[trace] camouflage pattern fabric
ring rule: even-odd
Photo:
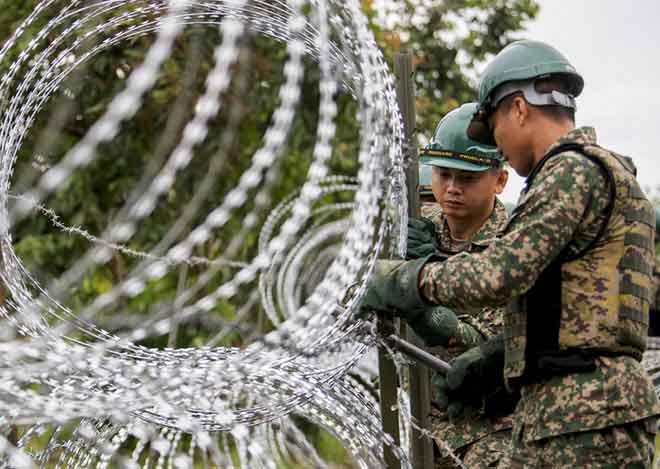
[[[503,430],[491,434],[487,437],[476,441],[472,444],[461,449],[456,452],[464,465],[469,468],[474,469],[502,467],[509,467],[509,458],[511,439],[511,430]],[[454,461],[449,457],[437,457],[434,462],[435,469],[452,469],[457,467]]]
[[[499,467],[503,469],[542,468],[606,468],[610,469],[631,468],[651,468],[655,446],[654,428],[650,421],[638,421],[622,425],[612,426],[604,429],[566,434],[538,441],[527,442],[513,438],[510,459],[500,463]]]
[[[575,254],[591,242],[603,220],[602,209],[607,203],[607,185],[600,169],[592,162],[578,153],[566,152],[551,158],[522,197],[501,237],[489,244],[487,249],[479,253],[461,253],[442,263],[432,263],[425,266],[420,275],[420,291],[430,301],[458,310],[467,310],[487,306],[501,306],[528,291],[549,263],[563,252]],[[610,433],[611,427],[637,421],[652,420],[660,413],[660,406],[651,383],[639,362],[629,357],[605,358],[598,359],[596,371],[553,378],[522,387],[523,397],[516,410],[514,437],[526,443],[548,440],[544,444],[553,446],[552,437],[594,430]],[[596,144],[595,130],[586,127],[573,130],[556,143]],[[507,328],[516,326],[507,322]],[[567,436],[565,442],[573,441]],[[531,467],[540,467],[531,462]]]
[[[482,439],[467,447],[462,458],[463,463],[469,468],[473,468],[478,469],[482,468],[509,467],[510,461],[509,457],[511,442],[511,431],[506,430],[494,433]]]
[[[469,241],[462,242],[458,243],[452,238],[448,223],[439,204],[428,204],[421,207],[421,213],[423,217],[431,220],[436,227],[436,233],[440,248],[445,252],[454,254],[461,252],[473,252],[487,247],[491,240],[496,237],[501,230],[505,227],[508,217],[506,209],[500,200],[496,198],[494,210],[491,215]]]
[[[464,459],[471,454],[471,460],[477,460],[477,454],[483,455],[487,450],[493,454],[487,458],[491,467],[497,467],[496,462],[508,454],[511,440],[513,422],[511,416],[496,418],[489,418],[481,414],[454,423],[450,422],[445,414],[434,407],[429,418],[432,432],[435,439],[444,441],[468,467],[474,467]],[[435,457],[441,467],[456,467],[452,459],[440,449],[440,457]],[[438,447],[442,449],[442,445],[438,443]]]
[[[475,461],[480,457],[485,461],[497,461],[508,447],[511,433],[512,421],[510,416],[490,420],[481,414],[452,425],[444,413],[433,406],[430,418],[432,431],[435,438],[443,441],[459,454],[462,459],[472,454]],[[505,225],[507,220],[507,213],[503,204],[496,198],[495,207],[490,217],[469,241],[457,243],[452,239],[448,224],[439,204],[426,205],[422,207],[422,216],[433,221],[436,227],[436,235],[440,249],[444,252],[450,254],[483,250]],[[459,330],[446,349],[437,347],[430,350],[448,360],[479,344],[485,339],[501,332],[503,325],[503,310],[499,308],[483,308],[475,314],[461,314],[461,311],[456,311],[459,321]],[[438,458],[436,467],[456,467],[452,459],[447,456]],[[436,398],[432,389],[432,399]],[[488,451],[489,457],[483,456]]]
[[[648,377],[641,364],[631,357],[600,357],[596,359],[596,369],[591,372],[574,373],[562,376],[556,376],[540,382],[523,386],[521,390],[522,395],[515,412],[514,429],[521,433],[518,437],[527,442],[542,440],[556,435],[598,429],[639,420],[659,414],[658,403],[653,387],[649,390]]]

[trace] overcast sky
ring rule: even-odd
[[[638,169],[638,178],[644,188],[660,186],[660,0],[632,0],[628,2],[617,0],[537,0],[541,8],[536,20],[530,25],[524,37],[549,42],[562,52],[585,78],[585,89],[578,99],[577,125],[595,126],[600,144],[615,151],[632,157]],[[503,196],[503,200],[516,202],[523,180],[510,169],[510,182]]]

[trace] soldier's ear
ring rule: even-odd
[[[519,95],[514,97],[512,101],[511,108],[515,120],[521,128],[527,123],[529,117],[530,107],[529,105],[522,95]]]
[[[508,181],[508,171],[503,168],[497,171],[497,174],[495,186],[495,193],[500,195],[503,191]]]

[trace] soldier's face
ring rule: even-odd
[[[520,176],[524,177],[528,176],[534,165],[533,157],[529,143],[529,126],[525,125],[528,112],[528,106],[525,100],[518,95],[509,100],[506,98],[489,118],[489,124],[498,148],[508,162]]]
[[[467,219],[479,217],[489,214],[493,207],[495,195],[502,192],[508,177],[506,170],[489,170],[477,172],[438,167],[434,167],[432,174],[432,190],[437,201],[441,206],[445,215],[459,219]]]

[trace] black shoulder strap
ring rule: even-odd
[[[567,143],[558,146],[549,151],[539,162],[534,168],[528,177],[526,184],[528,190],[534,179],[538,173],[551,157],[564,152],[573,151],[581,154],[593,162],[600,168],[604,175],[609,186],[608,202],[604,210],[605,219],[600,227],[598,232],[591,242],[576,254],[569,256],[564,253],[559,256],[563,262],[567,262],[572,261],[581,257],[595,245],[602,237],[610,221],[612,214],[616,197],[616,187],[615,180],[610,168],[599,158],[587,152],[582,144],[576,143]]]

